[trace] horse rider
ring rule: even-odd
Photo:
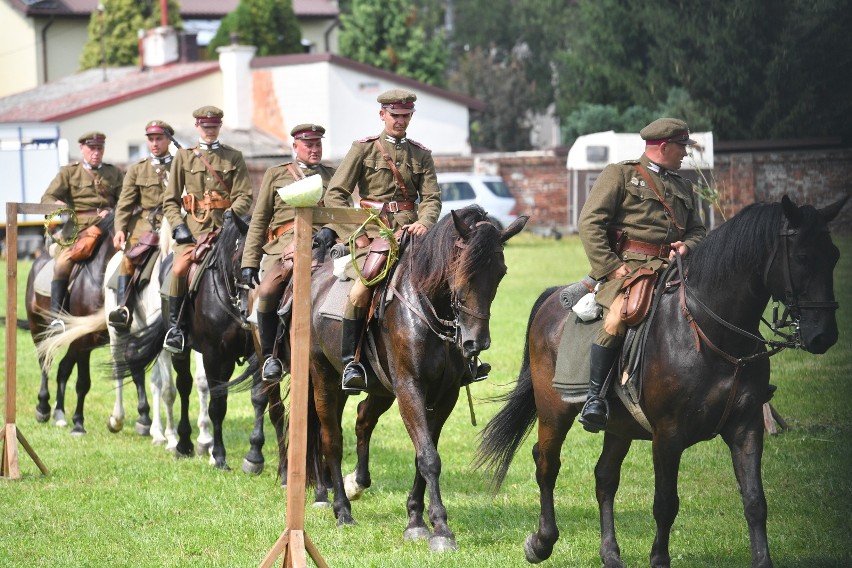
[[[406,90],[394,89],[378,95],[377,100],[380,104],[379,117],[384,126],[382,133],[355,141],[329,183],[324,200],[327,207],[351,207],[353,191],[358,188],[361,208],[371,208],[381,212],[389,229],[397,233],[404,230],[415,237],[421,236],[437,222],[441,207],[440,189],[437,184],[435,167],[430,150],[405,136],[415,109],[416,94]],[[365,370],[354,358],[362,336],[365,320],[372,297],[372,289],[349,267],[346,274],[354,279],[344,311],[341,339],[341,351],[344,368],[342,380],[342,390],[352,393],[363,391],[367,387]],[[387,259],[388,243],[379,233],[379,227],[369,223],[355,241],[357,249],[352,253],[367,280],[379,275]]]
[[[114,220],[115,231],[113,244],[116,249],[128,252],[138,243],[142,235],[148,233],[157,233],[160,219],[162,215],[163,194],[167,185],[173,157],[169,150],[174,131],[170,125],[160,120],[151,120],[144,128],[150,155],[131,165],[126,173]],[[132,317],[132,307],[127,305],[132,297],[130,286],[131,279],[136,268],[129,257],[125,256],[120,266],[116,289],[118,305],[108,316],[109,324],[120,331],[129,329]]]
[[[645,143],[645,151],[639,159],[608,165],[596,180],[579,217],[579,234],[591,267],[591,277],[604,281],[596,295],[596,300],[603,308],[603,327],[591,347],[590,381],[588,398],[578,419],[587,431],[597,432],[605,428],[608,417],[608,407],[601,390],[623,344],[627,327],[620,317],[623,303],[622,285],[642,267],[661,272],[674,259],[676,250],[683,257],[704,238],[706,231],[701,216],[700,202],[691,182],[677,173],[687,152],[687,146],[696,144],[685,122],[674,118],[660,118],[650,123],[639,132]]]
[[[197,238],[222,227],[226,209],[239,216],[247,215],[252,205],[253,189],[242,152],[221,143],[219,138],[224,112],[215,106],[202,106],[194,111],[195,125],[199,135],[199,143],[190,149],[178,149],[172,163],[168,184],[163,196],[163,212],[173,229],[173,237],[176,243],[172,276],[169,291],[169,328],[164,341],[164,349],[176,355],[185,351],[185,339],[182,327],[182,308],[187,291],[187,276],[192,262]]]
[[[115,205],[120,193],[123,177],[121,170],[115,166],[103,162],[106,136],[103,132],[94,131],[81,135],[78,140],[82,160],[61,167],[58,173],[51,182],[41,200],[42,204],[53,204],[74,210],[77,218],[78,239],[71,247],[63,247],[56,256],[51,291],[51,312],[59,315],[67,298],[69,278],[76,263],[86,260],[92,253],[102,232],[97,225]],[[55,330],[64,330],[62,319],[55,318],[48,326]]]
[[[316,124],[300,124],[291,130],[295,160],[271,167],[265,173],[247,234],[241,265],[243,282],[253,289],[257,283],[257,318],[263,364],[262,373],[263,381],[279,381],[284,370],[281,361],[273,356],[279,321],[278,306],[292,275],[293,269],[295,210],[278,197],[276,190],[312,175],[320,175],[324,189],[328,184],[334,172],[334,168],[321,164],[325,128]],[[322,240],[327,248],[336,240],[336,234],[328,227],[322,227],[314,239]],[[263,273],[263,278],[259,280],[259,268]]]

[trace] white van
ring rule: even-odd
[[[474,174],[469,172],[437,172],[437,181],[441,190],[442,206],[440,217],[447,215],[451,210],[459,209],[475,203],[481,206],[487,212],[492,223],[499,229],[504,229],[518,217],[516,210],[516,201],[504,181],[500,176]]]

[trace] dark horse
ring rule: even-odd
[[[104,231],[90,258],[77,264],[72,275],[72,281],[66,303],[68,314],[77,318],[86,319],[89,323],[61,333],[49,334],[45,332],[52,317],[49,313],[50,307],[50,297],[35,293],[36,276],[52,258],[47,254],[41,254],[33,264],[28,278],[26,292],[26,309],[31,335],[39,353],[38,357],[41,370],[41,382],[35,414],[37,422],[45,422],[51,417],[48,370],[54,355],[61,348],[67,347],[67,351],[60,361],[57,372],[56,403],[53,412],[54,422],[60,426],[65,426],[65,394],[67,383],[75,366],[77,370],[76,392],[77,400],[71,434],[80,435],[87,433],[84,427],[84,401],[91,387],[90,360],[91,350],[107,343],[108,336],[98,319],[103,319],[102,310],[104,299],[102,288],[107,264],[115,252],[112,242],[114,215],[110,213],[97,224]]]
[[[248,288],[241,282],[240,265],[248,225],[245,219],[226,212],[225,220],[212,251],[208,252],[211,257],[196,289],[184,307],[189,334],[187,342],[188,347],[201,353],[210,391],[209,415],[213,431],[211,461],[215,467],[228,470],[223,439],[223,424],[227,410],[228,384],[237,362],[248,360],[254,353],[254,346],[246,319],[248,306],[247,296]],[[189,400],[193,383],[190,367],[190,357],[173,357],[172,363],[177,375],[175,383],[180,399],[180,416],[177,429],[178,441],[175,450],[177,457],[192,456],[195,450],[191,439],[192,429],[189,417]],[[147,332],[130,337],[124,350],[126,362],[129,366],[148,365],[159,355],[167,326],[161,315]],[[252,403],[255,410],[255,427],[250,437],[251,447],[243,463],[243,470],[249,473],[261,473],[264,462],[262,447],[264,443],[263,422],[269,397],[259,380],[252,387]],[[198,447],[199,454],[209,449]]]
[[[490,307],[506,268],[503,252],[504,243],[523,228],[528,218],[521,217],[503,232],[487,221],[486,211],[473,205],[443,218],[422,237],[414,240],[401,254],[389,290],[378,288],[376,295],[392,296],[380,321],[372,320],[360,359],[375,364],[367,352],[377,351],[380,369],[368,369],[370,380],[369,396],[359,405],[359,418],[364,417],[364,405],[378,408],[371,425],[357,425],[360,439],[366,430],[371,432],[379,415],[396,400],[416,453],[416,474],[407,502],[409,521],[404,535],[408,539],[429,538],[431,550],[456,549],[455,538],[447,523],[447,514],[438,488],[441,463],[437,448],[440,431],[459,397],[460,381],[480,352],[490,347],[489,321]],[[336,280],[330,261],[318,268],[313,277],[313,321],[310,369],[314,405],[309,407],[309,422],[320,427],[321,444],[309,444],[308,455],[313,464],[320,461],[320,447],[330,472],[334,494],[333,507],[338,525],[354,524],[350,502],[345,493],[341,469],[342,449],[341,413],[347,397],[341,389],[340,321],[322,316],[319,310]],[[430,492],[429,518],[433,531],[431,535],[423,519],[425,490]],[[370,435],[365,442],[359,439],[359,462]],[[309,474],[322,468],[308,468]]]
[[[678,509],[677,479],[681,455],[686,448],[720,434],[729,447],[744,506],[751,541],[752,567],[772,567],[766,532],[767,507],[762,482],[763,421],[762,412],[770,376],[769,356],[781,347],[773,344],[769,350],[757,330],[770,297],[783,302],[799,327],[791,345],[820,355],[838,341],[832,274],[840,254],[831,239],[827,223],[835,217],[847,198],[820,210],[810,206],[797,207],[785,196],[780,204],[753,204],[715,230],[687,257],[686,282],[663,296],[648,330],[642,366],[644,378],[640,405],[653,429],[649,434],[616,398],[610,401],[610,416],[595,474],[601,529],[600,556],[605,567],[623,567],[614,527],[613,504],[623,462],[633,439],[651,439],[655,474],[654,516],[657,530],[649,558],[653,567],[670,567],[669,537]],[[533,449],[541,507],[538,531],[530,535],[523,546],[528,562],[536,563],[549,558],[558,537],[554,506],[554,487],[560,467],[560,448],[582,405],[564,403],[552,385],[560,338],[571,312],[562,308],[556,288],[544,292],[531,311],[521,372],[515,390],[505,396],[506,404],[483,430],[477,465],[492,467],[497,486],[502,482],[515,452],[538,418],[538,440]],[[688,311],[698,324],[693,329],[683,315]],[[588,376],[587,368],[575,371]]]

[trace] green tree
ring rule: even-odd
[[[340,54],[345,57],[380,68],[433,85],[443,85],[448,53],[445,45],[443,32],[438,29],[426,29],[416,6],[406,0],[351,0],[351,14],[341,14],[341,29],[339,37]]]
[[[300,53],[304,51],[301,44],[302,34],[298,21],[294,13],[291,0],[241,0],[237,8],[223,19],[215,35],[209,44],[207,53],[210,58],[216,58],[216,48],[231,44],[231,34],[236,34],[240,44],[257,46],[257,56],[263,56],[292,53]]]
[[[88,38],[84,46],[80,61],[81,70],[98,67],[104,64],[109,67],[135,65],[139,63],[138,42],[138,30],[148,30],[160,25],[160,4],[158,0],[102,0],[103,11],[96,10],[92,12],[88,26]],[[179,29],[182,24],[177,0],[168,0],[168,24]]]

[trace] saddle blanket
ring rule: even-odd
[[[558,351],[553,384],[556,391],[568,402],[585,402],[589,386],[591,344],[604,324],[601,318],[585,323],[571,311],[571,307],[590,291],[584,282],[594,285],[594,281],[587,277],[587,280],[575,283],[564,288],[559,292],[562,305],[569,313],[562,334]]]
[[[51,284],[53,277],[55,263],[55,259],[51,258],[41,269],[36,275],[34,282],[34,290],[37,295],[48,297],[51,297]]]
[[[342,321],[344,309],[347,301],[349,291],[352,286],[352,281],[335,280],[318,311],[322,317]]]

